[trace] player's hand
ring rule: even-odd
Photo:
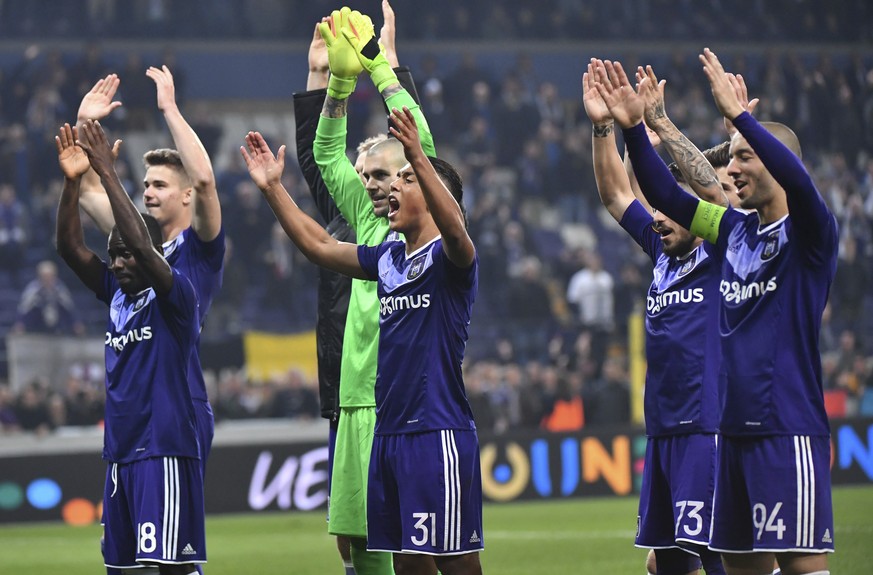
[[[103,176],[114,168],[114,164],[119,152],[122,141],[117,139],[111,147],[103,129],[99,122],[95,120],[87,120],[78,129],[78,137],[75,142],[87,155],[90,164],[97,174]]]
[[[395,14],[388,0],[382,0],[383,25],[380,31],[379,43],[384,47],[385,52],[385,56],[392,68],[399,67],[399,61],[397,56],[395,39],[396,35]]]
[[[249,172],[250,176],[259,189],[265,191],[281,183],[281,179],[284,169],[286,145],[280,146],[277,157],[273,154],[262,135],[258,132],[248,132],[245,138],[247,148],[241,145],[240,150]]]
[[[593,63],[596,76],[595,86],[616,122],[623,128],[630,128],[642,122],[644,113],[645,103],[642,97],[634,91],[620,63],[595,59]],[[647,82],[648,78],[642,81]]]
[[[405,105],[401,111],[394,107],[391,111],[391,122],[394,124],[389,127],[389,132],[403,145],[405,157],[411,162],[415,158],[423,156],[424,152],[420,140],[418,128],[414,117]]]
[[[380,93],[389,86],[398,82],[397,77],[384,53],[384,47],[376,40],[372,23],[369,17],[356,11],[351,14],[346,26],[342,29],[342,33],[354,49],[363,69],[367,71],[377,89]]]
[[[736,88],[722,66],[716,55],[708,48],[704,48],[703,53],[699,55],[699,59],[703,66],[703,70],[710,83],[711,90],[718,108],[725,118],[732,120],[741,114],[744,110],[737,96]]]
[[[659,80],[650,65],[644,68],[639,66],[636,75],[638,91],[645,104],[644,113],[644,118],[648,128],[655,130],[670,122],[665,110],[664,88],[667,80]]]
[[[605,102],[594,85],[594,68],[592,63],[588,63],[587,72],[583,73],[582,81],[583,93],[583,103],[585,111],[592,123],[596,126],[608,125],[614,123],[613,118]]]
[[[81,148],[76,145],[77,131],[75,127],[71,127],[69,123],[65,123],[59,130],[59,134],[55,137],[55,141],[58,153],[58,158],[59,164],[64,175],[67,179],[76,180],[85,174],[90,168],[90,164],[87,156]]]
[[[118,101],[113,101],[120,82],[119,77],[115,74],[109,74],[104,78],[100,79],[83,98],[80,104],[77,114],[77,121],[82,122],[89,119],[98,120],[106,117],[116,108],[122,106],[122,102]]]
[[[157,106],[163,113],[177,108],[175,93],[174,79],[168,67],[164,64],[160,69],[155,67],[149,67],[145,74],[156,83],[157,90]]]
[[[750,101],[748,95],[748,90],[743,77],[741,74],[728,74],[728,78],[735,90],[737,98],[744,110],[752,114],[760,100],[756,97]],[[724,122],[725,128],[729,136],[732,136],[737,130],[732,121],[725,117]]]
[[[308,53],[308,61],[310,73],[318,73],[326,75],[329,71],[329,63],[327,46],[319,28],[322,23],[329,25],[329,18],[325,17],[320,22],[315,25]]]
[[[331,75],[328,85],[328,95],[336,99],[346,99],[354,90],[358,76],[363,69],[354,49],[348,42],[341,31],[353,13],[348,7],[344,7],[340,10],[334,10],[328,20],[319,24],[318,29],[326,45],[329,67]]]

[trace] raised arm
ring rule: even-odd
[[[90,290],[98,294],[102,291],[102,282],[105,266],[98,256],[86,246],[80,218],[79,206],[81,177],[91,168],[87,156],[75,143],[77,134],[75,129],[66,123],[60,130],[55,139],[60,167],[64,175],[64,184],[58,207],[56,227],[56,248],[59,255]]]
[[[319,24],[322,22],[328,22],[328,18],[324,17],[320,22],[315,25],[308,52],[308,64],[309,68],[306,87],[306,91],[322,90],[327,88],[329,79],[329,65],[327,47],[319,31]]]
[[[173,283],[173,275],[172,270],[162,254],[155,247],[142,216],[123,187],[114,166],[115,157],[122,141],[118,140],[112,149],[99,122],[88,120],[80,128],[77,143],[87,155],[92,168],[100,176],[101,182],[108,195],[117,229],[125,245],[143,271],[155,292],[161,295],[169,293]]]
[[[179,153],[184,168],[194,186],[194,205],[192,223],[193,230],[202,241],[208,242],[216,238],[221,230],[221,211],[214,173],[210,159],[200,139],[182,115],[176,102],[173,76],[166,65],[160,68],[150,67],[145,74],[155,82],[157,90],[157,104],[164,116],[175,146]]]
[[[435,157],[436,153],[432,135],[418,102],[402,84],[392,66],[396,64],[396,51],[388,49],[376,39],[370,18],[355,11],[350,13],[341,33],[352,47],[362,67],[368,74],[385,101],[386,106],[389,110],[407,108],[413,113],[419,130],[421,145],[427,156]],[[383,13],[386,23],[381,36],[393,46],[394,26],[394,14],[387,0],[383,0]],[[389,58],[393,55],[394,64]]]
[[[114,225],[111,206],[105,191],[100,182],[100,177],[90,168],[82,177],[79,198],[79,204],[102,232],[108,235]],[[106,117],[114,110],[123,104],[119,101],[113,100],[121,81],[116,74],[110,74],[104,78],[100,79],[82,99],[77,114],[77,126],[81,126],[86,120],[100,120]]]
[[[603,205],[616,221],[621,221],[625,212],[635,198],[627,173],[617,149],[614,131],[614,121],[606,104],[594,85],[593,65],[589,63],[588,71],[583,74],[582,82],[583,88],[583,102],[586,113],[592,121],[592,157],[597,190]]]
[[[330,236],[321,225],[306,214],[295,203],[281,182],[281,176],[284,169],[285,145],[281,146],[278,151],[278,157],[274,155],[259,132],[249,132],[246,137],[247,146],[240,149],[252,179],[259,188],[288,236],[308,259],[316,264],[353,277],[366,279],[358,259],[356,245],[348,243],[339,242]]]
[[[475,257],[475,247],[467,232],[463,211],[458,203],[439,176],[422,148],[419,138],[415,118],[409,109],[405,108],[401,111],[394,108],[392,112],[392,121],[394,125],[389,131],[403,144],[405,155],[416,176],[429,210],[442,237],[442,245],[448,259],[461,268],[469,268]]]
[[[799,157],[776,137],[755,120],[740,100],[741,90],[736,76],[725,72],[715,53],[706,48],[699,58],[704,67],[717,106],[725,118],[729,119],[752,148],[766,168],[784,190],[792,220],[802,232],[797,235],[805,245],[813,250],[829,249],[835,245],[837,233],[836,222]],[[796,139],[792,132],[791,137]]]
[[[314,158],[313,148],[320,115],[325,99],[329,73],[327,48],[316,23],[308,52],[309,71],[307,79],[307,91],[295,93],[293,98],[296,132],[296,140],[297,160],[319,213],[326,224],[330,223],[340,212],[327,187]],[[326,17],[321,22],[327,22]]]
[[[622,127],[625,141],[631,161],[642,191],[653,207],[662,211],[681,226],[691,230],[699,200],[685,193],[676,182],[669,170],[655,151],[646,132],[643,122],[645,103],[642,97],[632,88],[620,63],[616,62],[596,60],[594,64],[594,70],[597,77],[596,87],[616,122]],[[714,236],[701,236],[714,241]],[[641,82],[649,82],[648,78],[644,78]]]
[[[347,108],[348,98],[354,89],[361,66],[351,47],[339,31],[350,10],[345,9],[333,12],[330,17],[318,24],[317,28],[326,46],[330,75],[323,107],[318,122],[313,148],[313,156],[324,182],[339,210],[353,228],[358,230],[360,222],[372,211],[372,206],[360,177],[346,155],[347,119]]]
[[[698,149],[675,125],[666,114],[664,95],[665,80],[659,81],[651,66],[638,67],[637,78],[645,105],[644,119],[646,123],[658,136],[691,188],[701,199],[720,205],[728,205],[728,201],[723,191],[715,170]],[[642,84],[644,78],[649,80]]]

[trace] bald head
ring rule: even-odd
[[[802,152],[798,137],[790,128],[783,124],[775,122],[761,122],[761,125],[772,135],[795,154],[798,158],[802,158]]]

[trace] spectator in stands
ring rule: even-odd
[[[15,409],[15,400],[11,390],[7,384],[0,384],[0,432],[7,433],[15,432],[20,430],[18,419]]]
[[[15,415],[21,430],[43,435],[51,431],[52,426],[46,402],[45,382],[34,381],[25,387],[18,399],[15,406]]]
[[[623,357],[609,357],[603,364],[603,377],[592,383],[590,397],[586,406],[587,424],[592,425],[621,425],[630,423],[630,387]]]
[[[272,382],[273,392],[268,411],[269,417],[276,418],[298,418],[313,419],[318,417],[320,408],[317,395],[312,386],[307,384],[303,375],[299,370],[292,369]]]
[[[507,319],[506,327],[511,335],[516,361],[523,364],[530,360],[546,360],[548,337],[555,324],[555,318],[552,310],[551,299],[543,279],[543,269],[539,259],[533,256],[525,256],[519,264],[520,271],[517,278],[509,284],[506,303]]]
[[[56,264],[49,260],[44,260],[37,265],[35,278],[23,290],[18,308],[17,319],[12,331],[19,333],[36,333],[58,335],[82,335],[85,330],[84,325],[79,319],[72,296],[68,288],[59,278]]]
[[[17,199],[15,189],[9,183],[2,183],[0,187],[0,269],[7,274],[11,281],[12,287],[20,287],[21,273],[25,261],[28,233],[28,213],[24,204]]]
[[[833,287],[835,299],[839,303],[836,309],[837,315],[837,323],[843,327],[848,327],[856,330],[862,328],[863,322],[864,300],[868,293],[869,287],[869,273],[867,264],[858,254],[858,242],[857,238],[850,236],[844,238],[842,242]]]
[[[591,332],[592,358],[596,362],[595,373],[599,377],[600,369],[610,337],[614,328],[614,282],[611,274],[604,269],[600,255],[595,250],[587,251],[585,259],[586,266],[571,277],[566,294],[567,302],[577,311],[580,330]]]

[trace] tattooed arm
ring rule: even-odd
[[[641,93],[646,103],[644,117],[646,125],[656,133],[672,158],[676,163],[689,186],[701,199],[718,205],[727,206],[728,202],[715,170],[699,150],[673,123],[666,114],[664,100],[664,80],[658,81],[650,65],[645,68],[639,67],[637,74],[638,80],[647,77],[650,81],[644,84]]]

